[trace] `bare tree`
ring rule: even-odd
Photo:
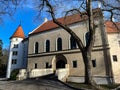
[[[101,3],[103,8],[102,9],[103,12],[109,13],[109,16],[104,17],[107,18],[105,19],[112,21],[110,22],[114,24],[112,24],[113,26],[114,27],[119,31],[120,31],[119,24],[116,22],[120,22],[120,0],[113,0],[115,1],[111,0],[102,0]]]
[[[50,3],[48,0],[42,0],[41,9],[43,9],[43,5],[44,6],[46,5],[48,9],[49,14],[50,13],[54,23],[55,23],[62,28],[68,32],[76,41],[79,48],[82,53],[84,63],[85,67],[85,82],[86,84],[95,85],[94,81],[92,79],[91,64],[91,53],[94,42],[95,36],[95,27],[94,23],[92,10],[92,6],[91,4],[92,0],[86,0],[86,8],[85,8],[87,13],[85,14],[88,16],[89,26],[89,33],[90,33],[88,42],[86,46],[85,46],[81,40],[72,30],[72,29],[67,26],[68,25],[63,24],[56,19],[55,15],[54,8]],[[72,9],[67,12],[67,13],[71,11],[76,11],[80,13],[82,13],[77,9]]]
[[[20,4],[21,0],[0,0],[0,23],[2,23],[4,18],[5,18],[6,15],[11,16],[9,17],[13,16],[13,15],[15,12],[18,5]]]

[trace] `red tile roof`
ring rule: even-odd
[[[67,24],[68,25],[78,22],[85,20],[88,18],[87,15],[83,15],[83,17],[79,17],[81,16],[78,14],[73,14],[75,15],[66,16],[66,20],[64,17],[56,19],[63,24]],[[45,22],[40,26],[36,29],[30,33],[30,35],[38,33],[49,30],[54,29],[59,27],[59,26],[55,24],[52,20]],[[93,9],[94,18],[95,17],[102,16],[101,10],[98,8],[97,9]],[[87,13],[85,12],[81,13],[83,14]]]
[[[24,38],[25,38],[25,36],[22,28],[20,24],[14,33],[10,38],[10,39],[15,37]]]
[[[105,27],[106,27],[107,33],[117,33],[120,32],[118,29],[118,28],[120,29],[120,22],[115,22],[115,24],[112,21],[105,21]],[[116,27],[116,26],[118,26]],[[119,27],[117,28],[117,27]],[[116,24],[116,25],[115,25]]]

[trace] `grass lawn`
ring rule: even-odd
[[[79,89],[83,88],[84,90],[84,88],[88,89],[92,89],[93,88],[89,85],[84,84],[80,83],[75,83],[67,82],[67,84],[71,86]],[[120,84],[110,84],[106,85],[100,85],[104,90],[108,90],[116,88],[119,86],[120,86]]]

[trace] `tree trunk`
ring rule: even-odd
[[[91,64],[91,57],[90,53],[89,53],[85,51],[85,52],[82,53],[83,58],[85,67],[85,83],[87,84],[91,84],[92,82],[92,77]]]

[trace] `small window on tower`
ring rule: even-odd
[[[113,61],[117,62],[117,55],[113,55]]]
[[[14,48],[18,48],[18,44],[14,44]]]
[[[12,59],[12,64],[17,64],[17,59]]]
[[[18,52],[17,51],[13,51],[13,55],[16,55],[14,56],[18,55]]]
[[[16,41],[18,41],[18,38],[16,38]]]

